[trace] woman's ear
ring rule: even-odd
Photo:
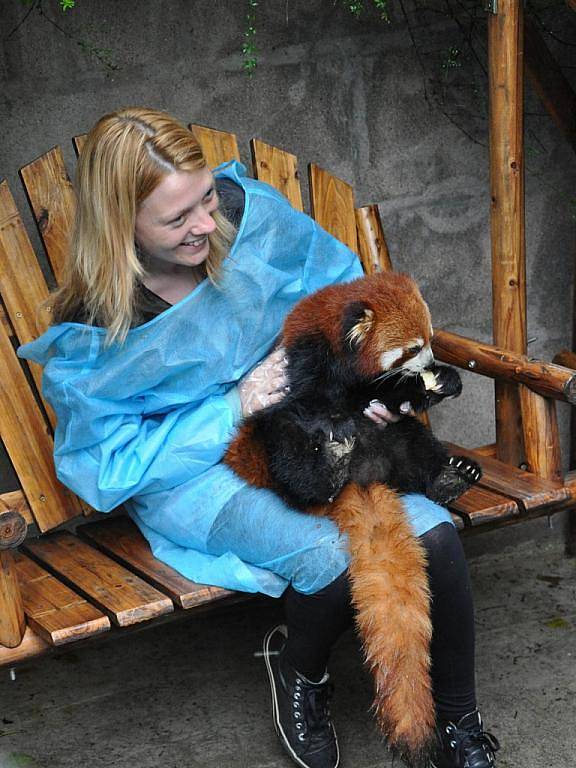
[[[368,335],[374,323],[374,311],[367,304],[358,301],[350,304],[346,308],[342,322],[342,330],[343,346],[345,350],[356,350]]]

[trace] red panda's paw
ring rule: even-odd
[[[430,499],[440,504],[447,504],[458,498],[473,485],[479,481],[482,476],[482,469],[476,461],[463,456],[451,456],[447,465],[445,465],[427,489],[426,494]]]

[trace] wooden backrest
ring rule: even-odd
[[[14,348],[37,337],[50,323],[49,288],[6,181],[1,181],[0,187],[0,356],[2,371],[0,394],[0,431],[3,443],[20,482],[20,490],[0,495],[0,509],[17,509],[43,533],[88,510],[84,504],[59,483],[55,476],[52,457],[55,416],[41,397],[41,370],[34,364],[24,363],[17,358]],[[349,185],[313,164],[309,172],[312,214],[322,226],[360,254],[367,272],[391,267],[376,206],[355,209],[352,189]],[[56,280],[62,273],[75,206],[74,192],[60,147],[56,147],[21,169],[21,176],[51,271]],[[254,138],[251,143],[253,171],[255,177],[272,185],[285,195],[296,209],[303,210],[303,200],[296,156]],[[232,159],[240,159],[236,135],[195,124],[191,127],[202,146],[210,168]],[[75,148],[80,152],[85,139],[83,135],[74,138]]]

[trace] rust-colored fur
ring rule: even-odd
[[[358,358],[358,371],[367,376],[377,375],[382,372],[378,367],[378,356],[381,351],[399,347],[405,347],[408,342],[419,337],[428,345],[431,335],[431,323],[430,312],[415,282],[409,276],[399,273],[377,273],[366,279],[357,280],[350,283],[329,286],[316,293],[302,299],[287,317],[283,327],[282,344],[288,349],[304,336],[314,332],[324,335],[336,355],[342,352],[343,340],[341,336],[342,319],[346,308],[357,302],[368,307],[369,317],[358,324],[359,337],[362,342],[362,351]],[[405,358],[399,358],[394,367],[401,365]]]
[[[365,489],[353,483],[347,485],[328,511],[341,531],[348,534],[351,558],[349,573],[358,630],[363,643],[366,661],[373,674],[375,686],[374,710],[379,724],[393,748],[417,761],[424,757],[430,745],[435,721],[435,713],[431,690],[429,646],[432,631],[429,613],[429,593],[424,550],[414,536],[398,494],[384,485],[374,484]]]

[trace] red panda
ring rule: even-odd
[[[408,399],[416,412],[462,391],[459,375],[453,368],[435,365],[431,347],[432,328],[429,310],[412,278],[398,273],[379,273],[344,284],[329,286],[301,300],[284,321],[281,342],[287,353],[289,393],[281,402],[261,410],[244,421],[223,460],[250,484],[274,490],[289,504],[308,513],[330,516],[348,537],[351,559],[349,573],[357,626],[375,686],[374,712],[390,746],[416,763],[425,756],[434,739],[435,709],[431,691],[429,646],[432,631],[425,554],[408,521],[399,492],[420,492],[443,504],[455,499],[481,477],[479,465],[462,457],[451,457],[423,424],[411,415],[383,429],[362,414],[364,409],[375,397],[394,411]]]

